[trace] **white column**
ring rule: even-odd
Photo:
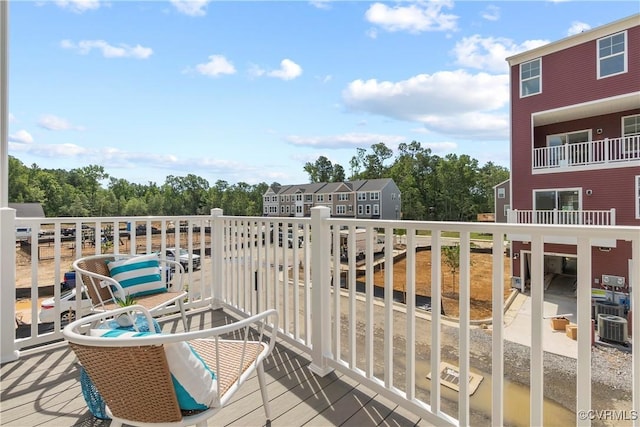
[[[212,309],[220,308],[220,304],[222,297],[222,285],[224,276],[223,265],[224,250],[223,243],[223,210],[219,208],[215,208],[211,210],[212,219],[211,220],[211,246],[212,274],[211,283],[209,283],[212,297],[211,302]]]
[[[8,79],[8,56],[9,45],[8,14],[8,1],[0,1],[0,207],[8,207]],[[12,231],[11,236],[14,236]]]
[[[324,220],[330,217],[330,209],[324,206],[311,208],[311,230],[312,234],[311,247],[312,269],[312,301],[311,305],[312,327],[311,341],[312,347],[311,355],[312,359],[310,370],[320,376],[325,376],[334,370],[328,367],[327,358],[331,356],[331,337],[330,286],[330,238],[329,225],[325,224]]]
[[[15,286],[16,280],[15,262],[16,264],[15,227],[15,218],[16,210],[4,207],[0,207],[0,324],[0,362],[3,363],[19,359],[19,353],[15,344],[16,321],[15,316],[16,287]]]

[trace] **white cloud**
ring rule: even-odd
[[[302,68],[296,63],[289,59],[283,59],[280,64],[280,69],[274,70],[267,73],[268,76],[278,78],[284,80],[290,80],[294,79],[298,77],[302,74]]]
[[[190,16],[202,16],[206,15],[206,10],[208,3],[212,0],[171,0],[171,2],[178,11],[183,14]]]
[[[518,45],[511,40],[504,38],[489,37],[483,38],[479,34],[464,38],[457,43],[451,53],[455,56],[456,64],[466,67],[495,72],[508,72],[508,65],[506,58],[515,54],[550,43],[545,40],[529,40]]]
[[[455,151],[458,147],[457,143],[451,142],[429,142],[420,144],[425,148],[430,148],[433,152],[438,153],[449,153]]]
[[[500,8],[494,5],[490,5],[485,8],[485,10],[481,12],[481,16],[485,19],[491,21],[497,21],[500,17]]]
[[[399,82],[368,80],[356,80],[350,83],[342,95],[346,107],[352,110],[362,111],[404,121],[422,123],[428,130],[454,135],[470,135],[486,137],[495,136],[504,137],[508,129],[508,117],[504,111],[509,101],[508,74],[492,75],[486,73],[470,74],[462,70],[452,72],[446,71],[430,74],[421,74]]]
[[[13,134],[8,136],[8,141],[11,142],[22,144],[29,144],[33,143],[34,140],[31,134],[25,130],[20,130]]]
[[[104,58],[124,58],[147,59],[153,54],[153,50],[151,48],[143,47],[139,45],[131,46],[124,44],[117,46],[110,45],[110,44],[103,40],[87,40],[79,41],[77,44],[70,40],[63,40],[60,44],[62,48],[74,50],[81,54],[85,55],[89,53],[94,49],[100,50]]]
[[[426,31],[447,31],[456,30],[458,17],[455,15],[447,14],[442,12],[442,8],[453,8],[453,2],[449,0],[444,0],[440,1],[419,1],[406,6],[398,6],[390,7],[383,3],[375,3],[365,12],[365,17],[369,22],[378,26],[389,32],[404,31],[412,33],[418,33]]]
[[[225,58],[224,56],[220,55],[210,55],[209,58],[209,62],[201,64],[196,65],[196,71],[203,75],[214,77],[225,74],[230,75],[236,73],[236,70],[232,63]]]
[[[61,130],[84,130],[84,128],[80,126],[76,126],[71,124],[65,119],[58,117],[54,115],[44,115],[39,119],[38,124],[39,126],[48,130],[58,131]]]
[[[568,37],[569,36],[581,33],[581,32],[592,29],[590,25],[582,22],[577,21],[573,21],[571,25],[567,32]]]
[[[311,0],[309,3],[313,6],[319,9],[323,9],[326,10],[331,9],[331,2],[334,0]]]
[[[101,2],[98,0],[56,0],[54,3],[59,7],[63,9],[68,9],[75,13],[83,13],[89,10],[95,10],[101,7]]]
[[[402,136],[365,133],[345,133],[347,134],[322,136],[308,136],[290,135],[285,137],[285,141],[292,145],[317,148],[348,149],[356,147],[368,147],[379,142],[384,141],[387,146],[392,147],[406,141],[406,137]]]

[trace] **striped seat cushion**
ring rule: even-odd
[[[204,361],[196,351],[187,342],[177,342],[163,345],[174,388],[180,409],[190,411],[197,411],[219,406],[216,374]],[[152,335],[154,332],[139,332],[116,329],[90,329],[90,336],[106,338],[132,338]]]
[[[108,262],[107,264],[111,277],[120,283],[126,294],[134,297],[158,293],[167,291],[167,287],[163,282],[160,272],[159,259],[157,254],[149,254],[118,260]]]

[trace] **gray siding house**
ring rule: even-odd
[[[311,208],[317,206],[325,206],[331,209],[331,216],[335,217],[375,219],[401,219],[401,192],[393,180],[389,178],[381,179],[352,181],[332,183],[316,183],[282,186],[278,188],[270,187],[263,197],[263,215],[268,216],[289,216],[306,217],[310,216]]]

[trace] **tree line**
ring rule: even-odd
[[[29,167],[13,156],[9,156],[9,202],[40,202],[47,217],[57,217],[175,215],[209,215],[211,208],[222,208],[227,215],[262,216],[263,193],[271,186],[267,183],[251,184],[244,182],[232,184],[224,180],[217,180],[212,187],[206,179],[192,174],[183,177],[168,175],[162,185],[151,181],[146,184],[133,183],[108,175],[102,166],[92,165],[67,171],[62,169],[43,169],[34,164]],[[346,171],[340,164],[333,164],[324,156],[304,165],[304,170],[309,176],[310,182],[335,182],[349,180],[393,178],[402,193],[403,219],[475,220],[477,213],[493,212],[493,186],[509,177],[508,169],[489,163],[481,167],[467,155],[438,157],[415,141],[409,144],[400,144],[397,155],[382,142],[371,146],[370,152],[359,147],[350,162],[350,177],[345,177]]]

